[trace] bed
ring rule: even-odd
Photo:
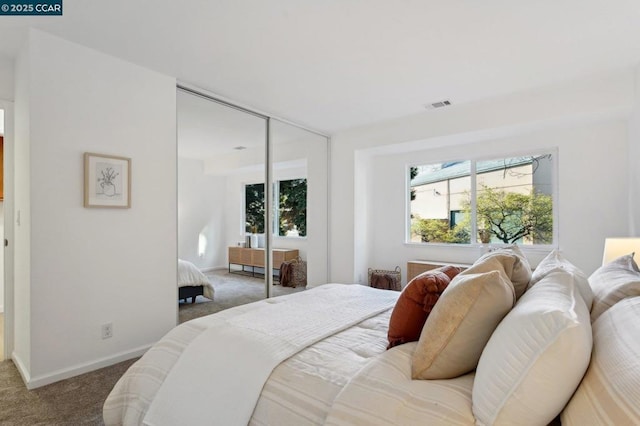
[[[128,370],[116,385],[104,405],[104,419],[106,425],[225,424],[282,424],[311,425],[324,423],[335,398],[356,373],[372,359],[386,350],[389,317],[399,293],[359,285],[327,284],[307,291],[269,299],[237,307],[184,323],[171,331]],[[244,338],[248,336],[257,340],[256,346]],[[319,318],[331,319],[321,325]]]
[[[392,425],[556,424],[560,414],[563,424],[640,424],[640,347],[636,339],[640,315],[640,270],[629,254],[601,267],[589,277],[553,250],[533,272],[516,247],[488,252],[462,273],[448,266],[416,276],[401,293],[358,285],[328,284],[302,292],[244,305],[184,323],[170,331],[122,376],[104,403],[103,416],[106,425],[326,425]],[[398,320],[412,326],[418,316],[425,319],[419,336],[395,342]],[[592,334],[592,316],[603,309],[607,311],[594,321]],[[441,279],[449,283],[444,290],[438,287]]]
[[[187,301],[190,297],[193,304],[198,296],[202,295],[207,298],[213,300],[214,294],[214,288],[207,278],[193,263],[180,259],[178,261],[178,284],[179,294],[178,299]]]

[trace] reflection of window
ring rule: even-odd
[[[264,186],[263,182],[258,184],[251,184],[245,185],[245,232],[250,233],[264,233],[264,217],[265,213],[264,192]]]
[[[282,180],[274,182],[274,195],[278,197],[277,207],[274,213],[274,235],[292,237],[306,237],[307,233],[306,226],[307,179],[300,179]],[[249,233],[264,233],[264,184],[245,184],[245,231]]]
[[[284,180],[276,182],[276,186],[278,190],[273,192],[279,194],[279,206],[275,220],[278,225],[278,235],[283,236],[298,236],[302,237],[306,236],[306,217],[307,195],[307,179],[294,179],[292,180]]]
[[[410,208],[410,242],[467,244],[474,243],[515,243],[529,245],[548,245],[553,243],[553,155],[549,153],[479,161],[471,160],[414,166],[409,169],[411,209]]]

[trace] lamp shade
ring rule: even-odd
[[[635,253],[634,258],[637,264],[640,260],[640,238],[606,238],[605,242],[603,258],[603,265],[608,263],[617,258],[631,253]]]

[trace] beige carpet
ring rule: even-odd
[[[231,307],[253,302],[264,299],[265,288],[264,279],[260,277],[251,278],[251,274],[229,273],[225,270],[206,273],[207,277],[214,287],[214,300],[212,301],[201,296],[196,299],[196,303],[192,304],[190,298],[186,303],[181,302],[179,308],[179,321],[181,323],[194,318],[199,317],[220,311]],[[272,285],[272,296],[278,296],[304,290],[304,287],[291,288],[278,285]]]
[[[4,315],[2,312],[0,315],[0,361],[1,361],[5,359],[4,348]]]
[[[22,380],[12,361],[8,360],[0,362],[0,426],[60,425],[68,426],[85,425],[103,425],[102,416],[102,406],[107,396],[119,378],[135,360],[134,359],[92,372],[30,391],[26,389]],[[262,279],[217,271],[207,274],[215,289],[215,300],[211,301],[200,296],[195,304],[181,303],[179,309],[180,322],[219,311],[229,307],[247,303],[263,298],[264,290],[264,283]],[[274,296],[303,290],[303,288],[284,288],[274,285]]]

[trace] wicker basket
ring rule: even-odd
[[[401,268],[398,266],[393,270],[374,269],[368,268],[368,284],[373,287],[386,289],[400,291],[401,289]]]
[[[307,285],[307,264],[299,255],[296,259],[288,261],[283,262],[281,269],[280,284],[284,286],[290,287],[305,286]],[[284,276],[282,272],[288,265],[291,269],[291,274],[287,276],[287,280],[285,283],[283,280]]]

